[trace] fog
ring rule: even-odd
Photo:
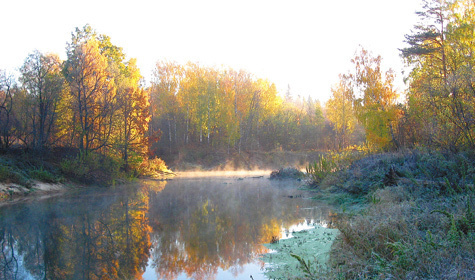
[[[253,177],[258,178],[265,177],[269,177],[272,171],[273,170],[251,170],[253,171],[245,170],[235,170],[237,171],[229,170],[224,171],[180,171],[176,172],[177,178],[196,178],[219,177],[228,177],[235,178],[233,177],[242,178],[247,177],[245,178]]]

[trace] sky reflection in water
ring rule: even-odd
[[[2,249],[0,256],[0,279],[62,279],[179,279],[250,279],[250,274],[256,279],[264,279],[262,272],[265,264],[258,257],[268,250],[260,244],[270,242],[273,236],[281,236],[292,227],[306,220],[324,221],[328,214],[328,208],[321,206],[315,200],[305,199],[306,193],[296,188],[293,181],[271,181],[253,174],[249,176],[179,178],[168,182],[146,181],[134,186],[89,190],[50,199],[23,204],[19,203],[0,209],[0,234]]]

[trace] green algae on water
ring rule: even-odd
[[[325,270],[329,256],[329,252],[335,239],[339,234],[338,229],[331,229],[320,226],[314,228],[298,232],[294,232],[292,238],[282,239],[275,243],[267,244],[263,245],[273,251],[263,255],[262,258],[266,265],[266,269],[265,274],[268,279],[304,279],[309,276],[309,272],[304,268],[297,258],[291,255],[296,255],[303,261],[309,264],[310,274],[315,275],[320,271]]]

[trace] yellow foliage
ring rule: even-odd
[[[331,90],[332,94],[331,98],[327,101],[326,106],[327,111],[326,112],[328,120],[333,124],[334,130],[336,133],[336,142],[337,140],[339,149],[344,148],[349,145],[349,138],[356,126],[356,118],[353,106],[353,91],[350,86],[348,80],[344,76],[340,76],[340,81],[338,85]]]
[[[394,75],[392,69],[383,74],[381,68],[382,56],[373,57],[371,53],[365,49],[361,49],[360,54],[355,56],[355,58],[351,61],[355,64],[356,72],[353,78],[360,91],[358,95],[354,99],[356,114],[359,120],[365,128],[367,141],[381,148],[388,147],[392,142],[395,146],[399,146],[394,136],[394,125],[397,121],[398,116],[396,104],[398,96],[393,87]]]
[[[163,160],[157,157],[156,157],[152,159],[147,159],[143,161],[141,165],[139,167],[138,171],[141,175],[153,177],[159,177],[162,175],[166,174],[170,174],[174,173],[170,170],[168,168]]]

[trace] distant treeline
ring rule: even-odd
[[[152,146],[162,153],[171,153],[184,147],[210,147],[235,151],[263,150],[267,151],[276,149],[293,150],[325,149],[333,148],[331,138],[332,130],[324,115],[324,111],[319,102],[310,98],[292,97],[290,87],[284,97],[279,95],[274,84],[266,80],[260,79],[245,71],[235,71],[231,69],[218,69],[193,63],[182,65],[171,62],[158,62],[150,91],[152,108],[152,120],[149,127],[154,131],[161,130],[162,138]]]

